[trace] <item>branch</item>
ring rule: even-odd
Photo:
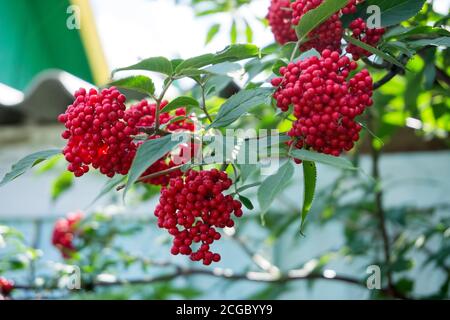
[[[302,275],[296,274],[292,271],[287,274],[276,276],[272,274],[264,272],[257,272],[235,273],[226,269],[216,268],[212,270],[204,269],[186,269],[178,267],[176,271],[163,275],[133,279],[119,279],[112,281],[95,280],[93,284],[94,287],[106,287],[126,285],[135,285],[150,284],[170,281],[183,276],[189,276],[202,275],[234,281],[244,281],[264,283],[284,283],[293,281],[312,280],[321,280],[341,282],[366,288],[365,283],[357,279],[344,276],[326,277],[324,275],[317,273],[313,273],[306,275]],[[21,290],[37,290],[41,289],[50,290],[62,289],[57,286],[49,287],[42,287],[22,285],[16,285],[14,289]]]

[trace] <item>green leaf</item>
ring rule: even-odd
[[[329,155],[324,154],[310,151],[303,149],[295,149],[291,150],[289,154],[293,157],[304,161],[317,162],[328,165],[343,169],[353,170],[357,170],[350,161],[344,158],[340,157],[336,157]]]
[[[89,205],[88,207],[90,206],[101,198],[112,190],[117,186],[125,181],[126,176],[120,175],[115,175],[113,178],[109,179],[108,180],[102,188],[100,192],[95,198]]]
[[[334,14],[347,5],[348,0],[326,0],[316,8],[307,12],[302,18],[299,23],[295,28],[296,33],[298,38],[300,42],[308,38],[309,33],[319,26],[323,23]]]
[[[113,74],[119,71],[132,70],[142,70],[156,72],[164,74],[171,76],[173,73],[172,62],[167,59],[163,57],[150,57],[152,58],[145,59],[133,65],[127,67],[115,69],[113,72]]]
[[[195,57],[185,60],[178,65],[175,70],[176,74],[180,74],[183,70],[188,69],[196,69],[204,67],[210,65],[221,63],[226,61],[231,62],[242,60],[254,57],[259,56],[260,52],[258,47],[254,45],[246,44],[235,44],[227,47],[223,50],[214,54],[206,54]]]
[[[366,50],[376,55],[393,64],[398,66],[403,69],[405,68],[402,64],[393,57],[365,43],[350,36],[346,35],[344,35],[344,39],[348,42],[353,44]]]
[[[141,75],[137,75],[139,76],[132,76],[121,79],[118,80],[110,83],[110,85],[132,90],[146,94],[151,95],[155,92],[155,87],[153,81],[149,78],[145,76]]]
[[[258,190],[257,195],[260,206],[261,212],[263,214],[267,212],[270,206],[277,196],[278,194],[282,192],[289,183],[291,178],[294,174],[294,167],[291,162],[292,161],[288,161],[281,167],[280,167],[277,173],[266,178],[262,183]]]
[[[61,153],[61,150],[57,149],[52,149],[50,150],[40,151],[29,155],[23,158],[13,165],[10,171],[5,175],[0,183],[0,187],[8,183],[23,174],[28,170],[38,164],[52,157]]]
[[[301,61],[305,60],[314,56],[319,57],[322,55],[315,49],[313,48],[303,53],[298,57],[295,60],[294,58],[294,62]]]
[[[231,24],[230,37],[230,41],[232,44],[236,44],[237,40],[237,25],[236,20],[233,19],[232,26]]]
[[[268,103],[270,97],[273,92],[273,88],[254,88],[256,89],[242,90],[227,100],[221,107],[215,120],[210,124],[210,128],[224,127],[234,122],[241,116],[252,108]]]
[[[172,134],[157,139],[149,140],[143,143],[139,148],[134,159],[132,164],[128,176],[128,180],[123,194],[124,198],[126,194],[130,188],[139,178],[145,171],[149,167],[176,147],[176,146],[182,142],[178,139],[182,137],[182,133]]]
[[[171,102],[162,109],[163,112],[170,112],[177,109],[178,108],[191,106],[196,107],[200,106],[197,100],[191,97],[185,96],[180,96],[171,101]]]
[[[245,29],[247,43],[252,43],[253,41],[253,31],[250,25],[247,21],[245,21],[246,27],[246,31]]]
[[[57,200],[62,194],[70,189],[73,185],[74,176],[71,172],[67,171],[65,171],[60,175],[52,182],[51,191],[51,197],[53,201]]]
[[[211,66],[204,69],[202,69],[202,71],[206,71],[212,74],[221,75],[228,75],[231,73],[236,72],[242,70],[242,66],[238,63],[228,62],[225,62],[217,64]]]
[[[358,11],[354,14],[342,16],[344,26],[347,26],[350,22],[359,17],[367,21],[373,13],[366,9],[370,6],[375,5],[380,8],[381,16],[381,27],[386,27],[398,24],[416,15],[422,8],[426,0],[397,0],[393,1],[389,0],[368,0],[358,6]]]
[[[430,46],[434,46],[438,47],[441,46],[446,47],[450,47],[450,37],[438,37],[440,38],[430,39],[424,39],[412,41],[408,41],[407,44],[415,49],[417,49],[421,47]]]
[[[317,175],[317,171],[315,163],[310,161],[303,161],[304,185],[304,195],[302,211],[300,232],[303,234],[303,230],[306,220],[308,213],[309,213],[313,203],[316,187]]]
[[[273,65],[272,70],[272,72],[278,76],[281,76],[280,72],[280,68],[282,67],[286,67],[287,65],[287,63],[283,60],[282,59],[278,59]]]
[[[256,164],[238,164],[240,175],[240,180],[242,183],[246,181],[248,178],[250,176],[255,172],[258,167]]]
[[[426,0],[397,0],[393,1],[389,0],[367,0],[365,6],[366,8],[371,5],[377,5],[381,10],[381,26],[384,27],[394,25],[409,19],[414,16],[420,11],[424,4]]]
[[[218,33],[220,30],[221,25],[219,24],[213,24],[209,29],[206,36],[205,45],[211,42]]]
[[[450,36],[450,32],[446,29],[428,26],[420,26],[408,29],[402,28],[395,33],[390,33],[389,36],[385,37],[386,41],[394,38],[397,39],[404,39],[413,36],[428,37],[428,39],[432,39],[441,36]]]
[[[252,210],[254,209],[254,206],[249,198],[245,197],[246,196],[239,195],[239,199],[242,203],[247,209]]]

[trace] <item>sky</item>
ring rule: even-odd
[[[191,7],[183,4],[175,5],[175,0],[127,0],[125,6],[123,0],[91,0],[101,41],[110,67],[112,69],[133,64],[143,58],[154,56],[164,56],[168,58],[187,58],[204,53],[219,51],[229,44],[229,31],[231,27],[231,19],[229,14],[206,17],[196,18]],[[255,0],[251,5],[240,10],[240,14],[248,19],[254,30],[254,43],[261,47],[273,41],[271,32],[262,25],[255,17],[265,17],[270,0]],[[205,39],[208,28],[215,23],[220,23],[223,30],[209,45],[205,46]]]
[[[185,4],[175,5],[175,0],[91,0],[99,33],[109,66],[112,69],[133,64],[143,58],[161,55],[170,58],[187,58],[204,53],[217,51],[223,49],[229,42],[229,32],[231,24],[231,18],[229,14],[222,14],[199,18],[195,17],[192,8]],[[248,20],[254,30],[254,43],[261,47],[272,42],[273,37],[269,29],[264,27],[255,17],[263,18],[267,13],[270,0],[254,0],[251,4],[240,9],[238,13]],[[204,45],[206,33],[210,26],[215,23],[221,23],[222,30],[214,41],[208,45]],[[434,7],[441,12],[448,13],[450,9],[450,0],[437,0]]]

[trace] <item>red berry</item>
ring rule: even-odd
[[[52,238],[52,244],[61,252],[62,256],[66,259],[71,257],[76,251],[76,247],[74,243],[74,239],[80,234],[80,229],[79,231],[78,225],[83,218],[84,218],[84,214],[81,212],[76,212],[74,213],[69,213],[66,218],[62,218],[58,220],[55,224],[53,231]]]
[[[352,31],[352,37],[365,43],[371,46],[376,47],[376,46],[386,31],[386,28],[369,28],[366,24],[362,18],[358,18],[351,22],[349,27]],[[347,52],[352,54],[354,60],[358,60],[362,57],[367,56],[367,57],[372,55],[372,53],[353,44],[349,43],[347,47]]]
[[[14,288],[14,282],[6,279],[7,278],[1,277],[0,278],[0,295],[7,296],[9,296],[12,291]]]
[[[292,25],[292,11],[290,7],[290,0],[271,0],[269,11],[267,17],[269,24],[277,42],[282,45],[288,42],[297,41],[297,37],[294,29]]]

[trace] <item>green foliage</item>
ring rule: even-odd
[[[110,83],[110,85],[119,87],[120,88],[130,89],[139,92],[149,95],[153,95],[155,91],[155,87],[153,81],[149,78],[145,76],[140,75],[138,76],[132,76],[117,80]]]
[[[50,150],[40,151],[29,155],[23,158],[13,165],[11,169],[4,177],[0,183],[0,187],[8,183],[23,174],[29,169],[50,158],[61,153],[61,150],[57,149],[52,149]]]
[[[272,203],[281,192],[283,192],[286,187],[289,183],[294,173],[294,168],[291,162],[289,161],[279,168],[279,170],[275,174],[267,177],[262,183],[258,190],[257,194],[261,212],[262,216],[268,211]]]
[[[304,194],[302,211],[301,218],[301,225],[300,229],[303,234],[304,223],[305,225],[307,215],[311,209],[313,202],[315,193],[317,177],[317,171],[316,166],[314,162],[304,161],[303,164],[304,188]]]
[[[218,114],[216,119],[211,123],[210,127],[215,128],[221,127],[225,127],[232,123],[238,119],[245,113],[249,111],[253,108],[257,107],[264,104],[268,104],[271,95],[274,89],[268,88],[255,88],[257,89],[242,90],[240,91],[225,102],[221,107]]]
[[[132,70],[136,70],[149,71],[160,73],[170,76],[173,74],[173,68],[172,64],[169,60],[164,57],[152,57],[143,60],[136,64],[127,67],[115,69],[113,72],[113,74],[120,71]]]

